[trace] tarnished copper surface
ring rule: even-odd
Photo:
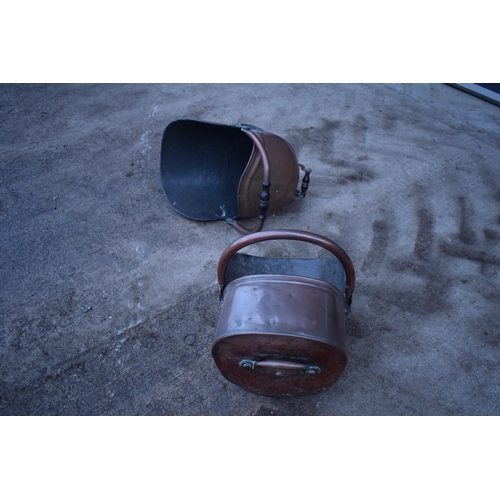
[[[269,209],[270,213],[277,212],[286,206],[294,197],[299,181],[299,167],[296,155],[290,144],[280,137],[269,132],[250,130],[243,131],[251,137],[255,144],[254,152],[240,181],[238,192],[238,202],[241,217],[253,217],[258,216],[260,212],[258,202],[262,183],[266,181],[271,183],[271,187]],[[269,166],[266,170],[266,161]]]
[[[337,346],[321,341],[303,336],[295,336],[287,334],[272,334],[249,333],[227,336],[216,340],[212,349],[212,354],[218,368],[229,381],[249,391],[261,395],[278,397],[283,396],[303,396],[320,392],[333,384],[342,374],[347,363],[347,357],[344,351]],[[293,359],[305,364],[311,364],[321,367],[321,373],[314,375],[308,375],[304,372],[286,372],[281,375],[272,372],[246,369],[239,366],[239,360],[259,356],[274,360],[288,360]]]
[[[227,222],[243,234],[250,234],[260,231],[264,224],[268,207],[273,213],[278,211],[288,204],[295,194],[299,176],[299,167],[295,153],[290,145],[282,138],[273,134],[259,130],[253,130],[241,128],[254,141],[254,147],[251,157],[239,183],[238,194],[239,217],[251,217],[258,216],[259,220],[253,229],[247,229],[234,220]],[[271,180],[271,163],[273,167]]]
[[[243,237],[229,246],[220,258],[218,271],[222,300],[222,305],[212,351],[213,358],[220,371],[227,379],[249,391],[268,396],[297,396],[311,394],[322,390],[333,384],[343,372],[347,362],[345,350],[345,321],[346,309],[351,300],[355,285],[354,266],[344,250],[332,241],[316,234],[298,231],[267,231]],[[239,250],[250,244],[271,239],[289,239],[311,242],[329,250],[338,258],[344,268],[346,277],[345,293],[330,283],[310,277],[275,274],[257,274],[240,277],[227,284],[226,271],[230,259]]]

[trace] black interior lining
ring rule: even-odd
[[[237,253],[233,255],[229,261],[226,273],[226,285],[232,281],[243,276],[269,274],[278,275],[301,276],[317,279],[331,284],[344,293],[346,278],[344,269],[340,261],[334,256],[330,257],[313,259],[299,259],[269,258],[250,255],[242,253]]]
[[[250,158],[253,148],[253,142],[240,128],[189,120],[180,120],[170,123],[164,132],[161,155],[161,180],[166,197],[175,209],[184,216],[198,220],[215,220],[238,216],[238,203],[237,196],[239,181]]]

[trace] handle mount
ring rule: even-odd
[[[244,369],[248,369],[256,371],[268,372],[269,374],[273,374],[277,377],[282,377],[288,375],[295,375],[300,374],[309,376],[321,374],[321,369],[317,366],[288,361],[274,360],[255,361],[247,359],[240,360],[239,366]]]
[[[262,160],[263,174],[264,179],[262,184],[262,188],[259,199],[259,208],[260,212],[256,226],[252,229],[248,229],[243,226],[234,219],[230,218],[226,219],[226,222],[241,233],[246,235],[261,231],[266,217],[266,213],[269,206],[270,196],[270,188],[271,184],[270,179],[270,165],[268,156],[261,139],[247,126],[242,126],[241,129],[253,140],[261,155]]]
[[[307,168],[303,165],[299,164],[300,169],[304,172],[304,176],[302,180],[301,189],[295,191],[295,196],[299,198],[304,198],[306,195],[307,190],[309,186],[311,169]]]

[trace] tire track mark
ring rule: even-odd
[[[490,264],[496,266],[500,266],[500,257],[494,256],[496,255],[491,255],[483,251],[476,250],[469,248],[442,242],[440,246],[440,251],[449,256],[461,258],[477,262],[483,264]]]
[[[455,242],[451,243],[444,241],[441,242],[439,248],[442,253],[448,256],[469,260],[480,264],[480,270],[481,274],[488,276],[496,273],[495,268],[500,266],[500,258],[494,254],[495,238],[499,234],[489,228],[483,229],[484,239],[483,245],[479,244],[479,240],[473,228],[473,218],[475,214],[470,202],[465,196],[458,196],[458,200],[460,208],[460,215],[459,230]],[[470,247],[474,244],[475,248]]]
[[[417,209],[418,226],[414,249],[414,254],[421,260],[429,260],[431,256],[432,248],[434,237],[434,218],[431,211],[426,208]]]
[[[367,276],[377,276],[388,249],[390,231],[389,224],[384,220],[377,220],[372,223],[373,233],[372,240],[368,254],[360,270]]]
[[[458,238],[465,244],[470,245],[477,243],[477,237],[473,229],[471,222],[474,212],[470,204],[469,200],[463,196],[459,196],[458,199],[460,206],[460,225]]]

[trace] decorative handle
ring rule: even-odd
[[[309,186],[311,169],[307,168],[303,165],[299,164],[300,169],[304,172],[304,177],[303,177],[300,191],[297,189],[295,192],[295,196],[299,198],[304,198],[306,195],[307,190]]]
[[[248,235],[261,231],[266,217],[266,213],[269,206],[270,196],[270,168],[268,155],[260,138],[247,127],[249,126],[242,125],[241,130],[247,134],[254,142],[260,153],[262,158],[263,172],[264,179],[262,185],[262,190],[259,199],[259,205],[260,213],[258,217],[259,219],[256,226],[252,229],[248,229],[244,227],[235,220],[231,218],[226,219],[226,222],[240,232],[240,233]]]
[[[256,361],[246,359],[240,360],[239,366],[242,368],[261,371],[274,372],[275,376],[280,377],[290,374],[289,372],[301,372],[306,375],[316,375],[321,373],[321,369],[317,366],[298,363],[294,362],[274,360]]]
[[[337,244],[328,238],[309,232],[293,230],[277,230],[273,231],[265,231],[244,236],[237,240],[227,247],[220,257],[218,265],[218,279],[221,299],[226,285],[226,273],[229,261],[235,253],[245,247],[262,241],[282,239],[293,240],[307,242],[320,246],[331,252],[334,256],[338,258],[344,269],[346,276],[346,283],[345,290],[347,310],[349,310],[352,300],[352,296],[355,286],[355,272],[353,263],[345,251]]]

